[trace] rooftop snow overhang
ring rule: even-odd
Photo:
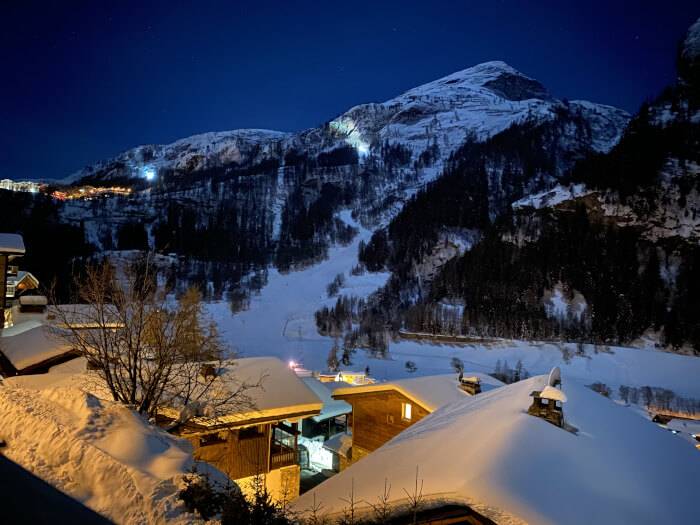
[[[7,255],[11,258],[18,256],[24,255],[26,251],[25,248],[22,236],[18,234],[0,233],[0,255]]]
[[[390,383],[377,383],[369,385],[364,385],[346,388],[340,388],[333,391],[332,398],[347,400],[355,396],[359,395],[383,392],[397,392],[429,412],[433,412],[439,408],[423,399],[418,398],[415,394],[398,385]]]
[[[540,392],[539,397],[545,399],[557,401],[564,403],[567,401],[567,397],[562,391],[549,385],[544,387],[544,389]]]
[[[303,419],[320,414],[322,407],[322,403],[312,403],[310,404],[296,405],[260,410],[253,410],[214,417],[198,416],[188,420],[185,426],[192,430],[211,430],[223,428],[234,428],[266,423]],[[159,410],[159,415],[171,420],[177,420],[180,414],[179,410],[171,408],[163,408]]]

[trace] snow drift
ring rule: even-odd
[[[187,512],[178,497],[182,477],[195,465],[188,444],[153,427],[125,407],[99,399],[75,387],[53,387],[37,390],[0,386],[0,431],[8,446],[2,451],[7,457],[94,510],[121,524],[162,523],[191,523],[199,520]],[[196,464],[200,472],[207,472],[218,478],[221,474],[203,464]]]

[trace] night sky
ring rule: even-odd
[[[316,126],[358,103],[386,100],[410,88],[480,62],[499,59],[543,83],[556,97],[583,98],[632,110],[673,80],[676,45],[700,13],[700,4],[696,1],[611,2],[527,1],[336,1],[175,2],[121,2],[84,1],[37,2],[23,1],[5,3],[0,11],[0,178],[51,178],[64,176],[87,164],[143,143],[165,143],[199,132],[255,127],[291,131]]]

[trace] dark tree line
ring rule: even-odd
[[[360,260],[372,271],[389,268],[403,278],[407,277],[414,263],[430,253],[445,229],[488,229],[494,218],[506,211],[512,202],[531,192],[546,188],[563,175],[574,163],[590,152],[583,145],[588,144],[591,131],[585,119],[562,106],[552,121],[540,123],[530,122],[515,124],[482,144],[471,137],[452,155],[442,176],[417,193],[391,222],[386,231],[378,230],[367,245],[360,248]],[[580,149],[560,145],[563,135],[571,136],[573,129],[579,135]]]
[[[23,236],[27,254],[17,261],[21,269],[32,272],[39,280],[42,286],[49,287],[55,280],[56,286],[55,293],[59,299],[63,300],[68,298],[75,259],[90,256],[95,248],[86,242],[83,224],[76,226],[61,222],[59,212],[61,204],[55,202],[47,195],[0,190],[0,209],[2,213],[2,223],[0,230],[4,233],[18,233]]]

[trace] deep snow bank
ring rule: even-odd
[[[101,400],[77,388],[65,387],[31,390],[0,385],[0,432],[7,445],[3,452],[9,458],[56,487],[116,522],[126,524],[157,523],[190,523],[198,521],[192,514],[188,514],[177,497],[183,474],[191,470],[193,459],[187,443],[151,426],[125,407]],[[205,465],[198,464],[198,470],[221,476]]]

